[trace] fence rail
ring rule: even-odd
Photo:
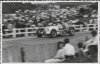
[[[5,35],[6,37],[13,37],[13,38],[19,37],[20,36],[20,37],[28,37],[28,36],[33,36],[34,35],[35,36],[36,31],[38,29],[38,27],[35,28],[17,28],[18,29],[15,28],[11,30],[7,29],[5,30],[5,34],[3,34],[3,38]],[[89,31],[93,29],[93,30],[97,30],[98,26],[97,24],[88,24],[87,26],[84,27],[83,25],[71,25],[75,27],[75,29],[77,32]],[[20,35],[21,35],[21,36]]]

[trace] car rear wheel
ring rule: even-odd
[[[75,34],[75,29],[74,28],[70,28],[69,30],[69,34],[70,36],[74,36]]]
[[[42,37],[42,34],[37,34],[37,37],[40,37],[38,38]]]
[[[57,31],[54,29],[52,29],[50,35],[52,36],[50,37],[54,37],[53,38],[57,36]]]
[[[37,33],[37,37],[40,37],[38,38],[42,37],[41,31],[39,30],[37,30],[36,35]]]

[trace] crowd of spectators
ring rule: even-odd
[[[46,26],[50,24],[58,23],[61,22],[73,24],[78,25],[83,24],[81,25],[88,24],[97,24],[97,13],[98,15],[97,11],[99,10],[95,9],[94,9],[90,6],[93,4],[89,4],[85,5],[81,5],[73,7],[68,7],[62,8],[58,5],[51,5],[47,8],[49,9],[43,9],[39,8],[34,10],[27,10],[23,11],[21,10],[15,11],[15,13],[13,17],[9,17],[11,18],[8,20],[4,18],[5,16],[4,14],[3,18],[3,27],[1,28],[6,29],[21,28],[31,27]],[[64,42],[60,42],[60,48],[57,53],[57,54],[54,58],[47,60],[44,61],[47,62],[54,62],[52,63],[57,62],[63,62],[63,61],[67,62],[67,60],[65,60],[70,58],[70,60],[74,59],[74,60],[80,56],[81,56],[82,59],[82,57],[89,58],[93,57],[96,52],[96,56],[98,51],[97,48],[98,50],[97,46],[98,48],[97,44],[98,46],[97,37],[97,33],[96,31],[92,31],[91,33],[93,37],[85,42],[86,43],[80,43],[78,44],[79,50],[78,54],[77,52],[76,54],[74,46],[71,44],[70,43],[70,39],[66,38],[65,40],[64,38]],[[4,29],[3,32],[4,34]],[[81,54],[83,55],[80,55]]]
[[[22,11],[22,10],[15,11],[15,14],[14,12],[13,16],[5,14],[3,16],[3,24],[4,28],[12,29],[13,28],[21,28],[30,27],[43,26],[47,26],[45,25],[61,22],[66,22],[64,23],[68,22],[72,24],[78,25],[80,24],[84,25],[85,24],[90,24],[97,23],[97,10],[92,8],[93,7],[89,7],[93,4],[81,5],[72,7],[68,7],[66,6],[65,8],[61,8],[60,5],[56,5],[52,4],[54,5],[49,5],[48,9],[43,9],[39,7],[37,9],[31,10],[26,10]],[[7,19],[6,18],[7,16],[11,18]]]
[[[61,62],[59,63],[64,62],[94,62],[95,61],[96,63],[97,59],[95,59],[99,56],[97,55],[98,53],[98,43],[97,39],[98,39],[97,31],[93,30],[94,31],[91,31],[92,38],[88,39],[86,37],[86,40],[84,42],[80,41],[77,45],[79,49],[79,50],[77,53],[74,46],[70,43],[70,39],[69,38],[65,38],[63,42],[58,42],[58,48],[59,46],[57,53],[54,57],[55,58],[45,60],[46,63],[57,63]]]

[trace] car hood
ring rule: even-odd
[[[44,27],[37,27],[41,29],[42,28],[47,28],[58,27],[56,26],[48,26]]]

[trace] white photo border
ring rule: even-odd
[[[99,47],[100,49],[100,44],[99,40],[100,40],[99,36],[100,32],[100,28],[99,30],[100,26],[99,27],[100,23],[99,20],[100,22],[100,17],[99,19],[100,15],[100,11],[99,13],[100,9],[100,1],[2,1],[0,2],[1,4],[0,3],[1,9],[0,10],[1,10],[0,14],[1,12],[1,64],[37,64],[35,63],[26,63],[28,62],[24,63],[19,63],[21,62],[15,63],[17,62],[13,63],[14,62],[6,63],[2,63],[2,3],[9,2],[32,2],[37,3],[38,2],[43,3],[46,2],[44,3],[49,2],[98,2],[98,63],[66,63],[69,64],[100,64],[100,52]],[[43,63],[36,63],[39,64],[45,64]],[[57,63],[52,63],[53,64],[59,64]],[[59,63],[62,64],[66,64],[64,63]],[[49,63],[45,63],[48,64],[49,64]],[[50,64],[51,64],[51,63],[50,63]]]

